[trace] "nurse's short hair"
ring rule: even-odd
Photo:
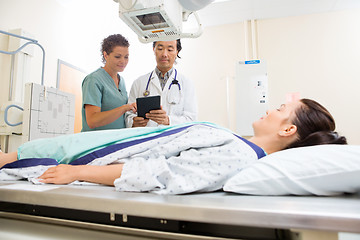
[[[182,57],[179,56],[180,50],[181,52],[182,47],[180,39],[177,39],[177,44],[176,45],[178,53],[177,52],[177,57],[180,58]],[[154,49],[157,42],[158,41],[156,41],[154,41],[153,43],[153,47]]]
[[[130,45],[128,41],[125,37],[120,34],[114,34],[105,38],[102,42],[101,46],[101,50],[102,62],[105,63],[104,53],[105,51],[108,55],[109,54],[113,51],[114,47],[120,46],[123,47],[129,47]]]

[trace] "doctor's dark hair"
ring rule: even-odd
[[[177,41],[176,48],[177,46],[177,52],[178,50],[177,56],[178,58],[182,58],[179,56],[179,54],[182,49],[182,47],[180,39],[175,40]],[[157,42],[158,41],[154,41],[153,44],[153,48],[155,48],[155,46]]]
[[[130,45],[127,39],[120,34],[114,34],[109,36],[103,40],[101,46],[101,50],[102,62],[105,63],[106,61],[103,54],[105,51],[108,55],[109,54],[113,51],[114,47],[120,46],[123,47],[129,47]]]
[[[344,136],[340,136],[335,130],[335,123],[334,119],[327,109],[320,104],[313,100],[307,99],[300,99],[301,104],[300,107],[295,110],[295,119],[293,119],[293,123],[297,128],[297,132],[298,136],[297,140],[288,146],[287,148],[291,148],[308,146],[326,144],[347,144],[347,140]]]

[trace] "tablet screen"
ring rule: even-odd
[[[160,96],[150,96],[146,97],[136,98],[137,109],[137,113],[139,117],[147,118],[145,116],[145,114],[151,111],[152,110],[159,110],[160,108]]]

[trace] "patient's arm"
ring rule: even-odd
[[[55,167],[50,168],[42,174],[39,178],[41,182],[46,183],[63,184],[67,184],[77,180],[90,182],[97,183],[114,186],[114,181],[121,176],[123,164],[116,164],[103,166],[81,165],[77,166],[67,165],[62,164]]]
[[[11,163],[17,160],[17,152],[5,153],[4,153],[0,151],[0,168],[9,163]]]

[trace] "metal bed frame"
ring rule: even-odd
[[[138,193],[118,192],[112,187],[96,185],[34,185],[26,181],[3,182],[0,185],[0,238],[16,236],[8,239],[134,239],[322,239],[338,239],[338,232],[360,233],[360,194],[336,196],[332,197],[300,196],[254,196],[240,195],[222,192],[179,195],[158,195],[150,193]]]

